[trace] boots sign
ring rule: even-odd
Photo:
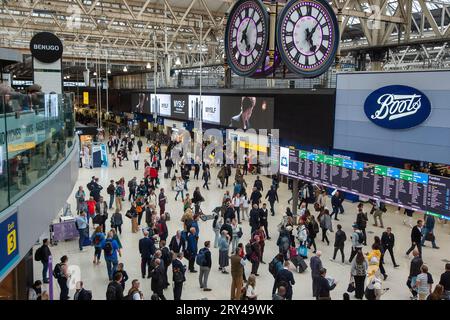
[[[419,125],[427,120],[431,113],[431,103],[427,96],[422,92],[412,87],[399,85],[393,85],[381,88],[371,93],[366,100],[364,106],[364,110],[367,117],[376,125],[389,129],[408,129]]]
[[[36,34],[32,39],[30,43],[30,49],[33,57],[39,61],[45,63],[53,63],[57,61],[62,57],[63,51],[63,46],[61,40],[57,36],[52,33],[46,32],[42,32]]]

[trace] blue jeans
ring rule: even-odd
[[[179,193],[180,194],[181,193],[182,200],[184,200],[184,190],[180,190],[179,192],[178,190],[175,198],[175,201],[177,201]]]
[[[42,276],[43,281],[46,282],[49,280],[47,275],[48,269],[48,262],[41,261],[42,265],[43,265]]]
[[[106,261],[107,270],[109,279],[111,282],[113,279],[113,277],[115,273],[117,270],[118,264],[118,260],[115,260],[105,259]]]
[[[114,194],[112,194],[111,196],[110,194],[109,209],[112,209],[112,207],[114,203]]]
[[[87,235],[87,228],[83,229],[78,230],[79,234],[79,249],[81,250],[83,249],[83,245],[86,237]]]
[[[426,237],[428,233],[433,232],[433,229],[431,229],[431,230],[425,227],[422,230],[422,238],[421,245],[423,246],[426,240]],[[433,247],[437,247],[435,240],[435,236],[432,241],[431,240],[432,244]]]

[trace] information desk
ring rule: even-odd
[[[280,148],[280,173],[296,178],[316,183],[365,197],[367,197],[414,210],[422,211],[440,218],[450,220],[450,179],[445,177],[429,175],[424,173],[417,172],[357,161],[299,150],[286,148]]]

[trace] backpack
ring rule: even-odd
[[[114,284],[115,283],[110,283],[107,288],[106,296],[106,300],[116,300],[116,288]]]
[[[124,296],[124,300],[133,300],[133,297],[136,292],[139,292],[139,290],[135,289],[131,291],[131,293],[130,291],[128,295]]]
[[[133,182],[131,179],[128,183],[128,188],[132,188],[133,186]]]
[[[39,247],[36,251],[34,256],[34,260],[37,261],[42,261],[43,257],[42,247]]]
[[[54,268],[53,272],[53,276],[58,280],[62,278],[63,276],[62,270],[62,266],[61,263],[57,263]]]
[[[273,276],[275,279],[276,275],[276,266],[278,261],[275,257],[269,264],[269,271]]]
[[[91,191],[94,189],[92,180],[91,182],[87,184],[87,188],[90,192]]]
[[[315,220],[313,223],[313,230],[317,235],[320,231],[319,226],[317,222]]]
[[[359,232],[358,235],[358,242],[359,244],[363,244],[365,239],[364,234],[361,232]]]
[[[122,187],[119,185],[116,189],[116,196],[120,197],[121,195],[122,197]]]
[[[387,209],[384,202],[380,202],[380,206],[379,207],[382,212],[387,212]]]
[[[196,257],[196,264],[200,266],[204,266],[204,265],[206,261],[206,250],[202,249],[201,249],[198,253]]]
[[[245,245],[245,250],[247,257],[250,257],[251,256],[253,252],[253,248],[251,243],[250,242]]]
[[[111,241],[107,241],[104,247],[105,255],[108,256],[112,256],[113,252],[113,246]]]
[[[94,245],[99,245],[101,241],[101,236],[98,234],[96,234],[94,238],[94,242],[93,240]]]
[[[112,185],[110,185],[109,187],[108,185],[107,192],[109,195],[113,195],[115,190],[115,187]]]

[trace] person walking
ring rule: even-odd
[[[362,250],[365,237],[363,233],[358,229],[358,225],[357,224],[353,224],[353,232],[351,238],[352,243],[352,247],[351,254],[349,259],[349,263],[350,265],[352,261],[358,252]]]
[[[113,234],[112,232],[108,232],[107,238],[104,242],[102,248],[104,252],[104,255],[106,263],[109,280],[112,281],[113,279],[114,273],[116,272],[118,264],[118,254],[121,258],[122,254],[121,251],[117,242],[117,241],[113,240]]]
[[[42,282],[46,284],[49,283],[48,272],[49,274],[48,266],[49,268],[49,258],[52,254],[49,248],[49,241],[48,239],[44,239],[41,247],[38,248],[35,253],[35,261],[40,261],[42,264]]]
[[[425,241],[431,241],[432,243],[432,248],[436,249],[440,249],[439,248],[436,244],[434,232],[435,223],[435,219],[434,216],[430,215],[426,215],[425,218],[425,224],[422,230],[422,234],[421,247],[425,246]]]
[[[116,209],[115,213],[112,215],[111,220],[111,228],[115,229],[118,233],[122,234],[122,229],[123,219],[122,215],[119,210]]]
[[[445,272],[441,274],[439,284],[443,286],[445,298],[448,300],[450,300],[450,263],[446,263],[445,268]]]
[[[421,258],[422,256],[422,228],[423,224],[422,220],[418,220],[416,226],[413,227],[411,231],[411,247],[407,250],[406,255],[407,257],[416,247],[418,251]]]
[[[260,226],[260,214],[259,209],[257,204],[256,203],[252,205],[254,206],[250,212],[250,216],[249,221],[251,229],[251,234],[253,234]]]
[[[418,294],[418,300],[426,300],[428,296],[432,291],[433,279],[431,275],[428,271],[428,268],[424,263],[421,267],[421,272],[416,278],[416,282],[415,286]]]
[[[204,246],[204,248],[200,249],[197,256],[197,261],[199,265],[200,269],[199,276],[199,280],[200,288],[207,292],[212,290],[208,287],[208,280],[210,272],[212,265],[211,253],[210,248],[210,241],[205,241]]]
[[[307,220],[306,225],[306,227],[308,232],[308,236],[307,240],[308,244],[307,246],[309,250],[311,247],[311,245],[314,249],[313,253],[315,254],[317,251],[317,247],[315,241],[316,236],[319,232],[319,225],[313,215],[310,215]]]
[[[121,284],[122,278],[122,274],[118,272],[114,274],[114,281],[111,281],[108,285],[106,293],[106,300],[111,301],[115,301],[124,300],[123,291],[124,290]]]
[[[155,266],[151,273],[151,290],[152,290],[154,294],[158,296],[160,300],[166,300],[164,294],[165,278],[164,274],[165,274],[163,266],[161,264],[161,259],[157,258],[154,262]]]
[[[182,201],[184,202],[184,189],[185,183],[180,175],[178,178],[177,176],[175,191],[177,192],[175,197],[175,201],[177,201],[179,195],[181,194]]]
[[[226,268],[229,264],[229,252],[230,236],[226,230],[221,231],[221,237],[219,240],[218,246],[219,252],[219,270],[224,274],[228,274],[228,272]]]
[[[107,188],[107,194],[108,194],[110,198],[109,199],[109,209],[112,209],[112,207],[114,203],[115,193],[116,189],[115,185],[114,180],[110,180],[110,184]]]
[[[86,217],[86,213],[82,211],[79,216],[76,217],[75,222],[79,235],[79,250],[82,251],[83,249],[84,242],[87,237],[89,237],[89,227],[88,222]]]
[[[122,211],[122,201],[124,190],[120,182],[118,180],[116,183],[115,196],[116,211],[117,210]]]
[[[312,293],[313,297],[317,297],[319,292],[319,285],[321,274],[321,269],[323,269],[321,258],[322,253],[321,251],[317,251],[315,256],[314,256],[310,259],[310,263],[312,282]]]
[[[364,296],[364,289],[365,281],[368,269],[368,264],[361,250],[357,252],[355,259],[352,264],[351,269],[351,282],[353,282],[355,290],[355,298],[362,300]]]
[[[345,242],[347,239],[346,233],[342,230],[342,227],[339,223],[337,226],[337,230],[335,235],[335,239],[334,248],[333,258],[330,258],[331,261],[335,261],[336,257],[338,251],[340,251],[342,259],[342,264],[346,263],[345,262],[345,257],[344,250]]]
[[[133,280],[132,281],[132,285],[128,292],[127,296],[124,298],[127,300],[135,300],[139,301],[140,300],[144,300],[144,298],[143,294],[140,290],[140,284],[139,280],[135,279]]]
[[[144,236],[143,238],[139,240],[139,250],[141,257],[141,273],[143,280],[146,276],[146,271],[148,270],[147,274],[149,279],[151,277],[151,273],[152,269],[151,262],[156,251],[155,243],[154,242],[153,238],[149,238],[149,232],[146,230],[143,232]]]
[[[139,152],[140,154],[142,151],[143,142],[142,141],[139,137],[139,141],[138,139],[137,144]]]
[[[330,215],[328,209],[325,209],[320,216],[320,226],[322,230],[322,242],[326,241],[328,246],[330,243],[330,242],[327,236],[327,231],[333,232],[332,225],[332,220]]]
[[[249,209],[250,203],[246,193],[245,194],[241,194],[241,208],[240,212],[242,213],[242,220],[245,220],[250,218],[249,215]],[[241,192],[245,191],[245,189],[242,191]]]
[[[362,232],[364,236],[364,240],[363,245],[365,246],[367,245],[366,238],[367,240],[366,230],[368,218],[367,217],[367,213],[363,212],[363,205],[364,204],[360,203],[358,205],[358,211],[356,219],[356,223],[358,227],[358,229]]]
[[[265,199],[268,199],[270,206],[270,210],[272,214],[272,216],[275,216],[275,212],[274,207],[275,202],[278,202],[279,204],[279,200],[278,195],[275,186],[272,185],[270,189],[267,193],[265,197]]]
[[[106,222],[108,218],[108,204],[104,200],[102,196],[100,196],[99,201],[96,203],[95,208],[96,215],[93,220],[97,224],[101,226],[104,231],[106,230]]]
[[[271,239],[268,232],[268,210],[265,202],[259,212],[259,221],[260,227],[262,227],[264,228],[267,239],[268,240],[270,240]]]
[[[91,237],[91,245],[94,246],[94,257],[93,264],[97,265],[100,263],[101,255],[102,250],[105,239],[105,235],[103,232],[102,226],[97,226]]]
[[[417,276],[421,273],[421,268],[423,264],[423,261],[418,250],[414,249],[412,253],[413,253],[413,258],[410,263],[410,270],[407,282],[407,285],[412,295],[410,300],[416,300],[418,294],[416,288],[416,280]]]
[[[209,168],[206,167],[204,171],[203,169],[202,179],[204,180],[204,183],[202,187],[205,189],[209,190],[209,186],[210,174]]]
[[[382,258],[384,261],[384,254],[388,251],[391,257],[394,268],[398,268],[400,266],[396,263],[393,250],[395,243],[395,237],[392,231],[391,227],[388,227],[385,232],[384,231],[381,238],[381,242],[382,248],[384,253]]]
[[[177,255],[176,259],[173,260],[172,265],[173,280],[174,284],[173,290],[174,294],[174,300],[176,301],[181,300],[183,285],[183,284],[186,280],[185,275],[186,270],[186,266],[182,264],[183,254],[184,253],[180,252]]]
[[[241,249],[237,248],[233,255],[230,257],[231,265],[231,274],[232,278],[231,289],[231,300],[239,300],[241,296],[241,292],[243,283],[243,279],[244,271],[245,261],[240,255]]]
[[[292,300],[293,292],[293,285],[295,285],[295,281],[293,275],[293,274],[289,269],[290,263],[288,260],[284,262],[284,267],[276,273],[275,281],[273,290],[272,295],[275,294],[275,289],[281,287],[279,286],[283,286],[287,289],[286,293],[285,298],[287,300]]]
[[[384,229],[382,216],[385,209],[386,212],[386,207],[384,203],[379,200],[376,200],[372,202],[373,206],[372,209],[374,222],[373,226],[378,227],[378,221],[379,219],[381,229],[382,227]]]
[[[334,214],[334,219],[337,221],[339,221],[338,216],[339,211],[342,207],[341,201],[340,198],[340,191],[337,191],[337,189],[333,195],[332,194],[331,201],[332,208],[331,219]],[[342,210],[341,213],[343,210],[342,208]]]

